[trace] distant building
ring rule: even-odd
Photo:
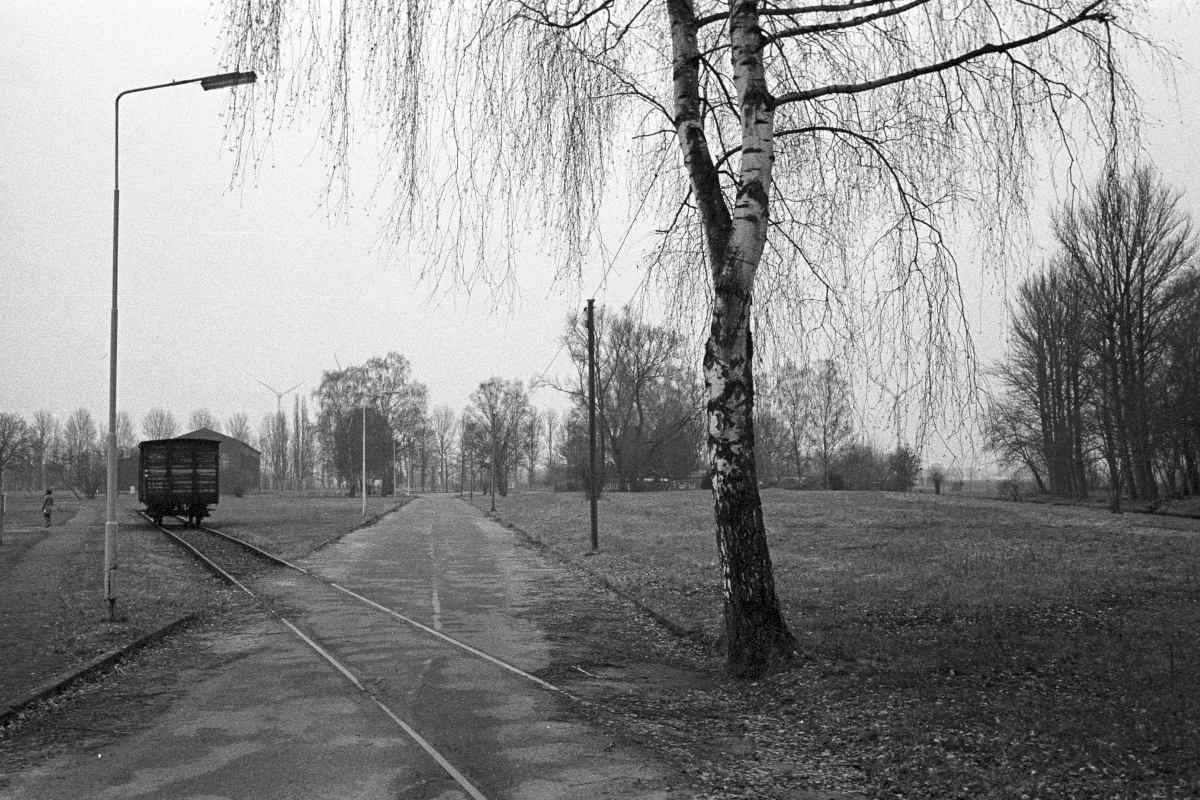
[[[686,490],[711,489],[712,485],[710,475],[710,470],[706,468],[697,470],[684,477],[676,478],[671,481],[671,489],[676,490]]]
[[[231,494],[239,497],[251,490],[257,490],[260,484],[261,452],[243,441],[206,428],[201,428],[175,438],[186,438],[203,439],[220,442],[220,473],[219,490],[222,495]]]

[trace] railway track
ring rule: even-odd
[[[389,607],[241,539],[208,527],[192,527],[179,518],[180,526],[154,526],[178,543],[222,579],[237,587],[250,596],[307,646],[341,673],[347,680],[368,697],[414,741],[474,800],[486,800],[485,796],[431,743],[368,688],[371,682],[365,681],[333,653],[329,642],[285,617],[268,598],[256,591],[248,584],[274,570],[289,570],[300,574],[318,590],[334,589],[345,600],[418,631],[430,640],[457,650],[546,691],[555,693],[580,704],[586,701],[494,655],[429,626],[393,608]],[[154,521],[143,513],[143,518],[153,526]]]

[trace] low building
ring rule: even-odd
[[[219,490],[222,495],[232,494],[239,497],[250,491],[257,491],[260,485],[261,452],[243,441],[206,428],[201,428],[175,438],[203,439],[220,442],[220,463]]]

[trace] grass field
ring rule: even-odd
[[[1189,520],[946,496],[766,491],[764,506],[779,595],[804,657],[789,673],[731,690],[770,721],[749,735],[767,752],[786,744],[800,758],[835,761],[850,771],[867,794],[912,797],[1200,797],[1200,522]],[[588,558],[588,505],[578,494],[514,494],[499,500],[499,516],[583,567],[590,569],[708,643],[719,640],[722,610],[708,492],[609,495],[600,501],[600,553]]]
[[[366,516],[362,516],[362,499],[318,492],[261,492],[239,497],[223,497],[204,524],[244,539],[276,555],[289,559],[302,557],[329,541],[376,520],[379,516],[402,506],[411,498],[401,495],[388,497],[368,496],[366,507]]]
[[[41,510],[43,496],[42,492],[7,492],[5,498],[4,529],[32,528],[45,526]],[[59,490],[54,493],[55,506],[52,516],[52,526],[62,525],[77,512],[81,505],[91,501],[76,499],[69,491]]]
[[[240,596],[204,570],[193,558],[132,511],[140,506],[130,495],[121,495],[118,536],[118,620],[108,621],[103,589],[105,499],[77,500],[69,491],[57,492],[53,527],[45,531],[40,512],[41,494],[9,493],[6,535],[0,554],[0,703],[102,653],[127,643],[186,613],[213,615],[244,606]],[[405,503],[405,497],[368,498],[366,518],[361,515],[361,499],[332,496],[307,496],[300,493],[254,493],[241,498],[223,497],[206,523],[249,540],[285,558],[297,558]],[[76,528],[64,524],[81,509],[91,521]],[[43,542],[55,546],[51,556],[41,555]]]

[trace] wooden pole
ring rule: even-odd
[[[598,521],[597,498],[600,489],[597,484],[596,451],[595,348],[594,313],[594,299],[588,299],[587,304],[588,355],[588,393],[589,415],[589,457],[588,486],[590,509],[590,534],[592,551],[598,551]]]

